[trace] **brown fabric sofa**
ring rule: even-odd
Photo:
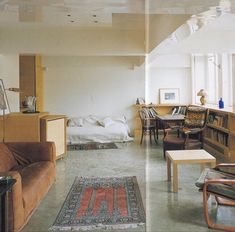
[[[36,208],[55,180],[55,145],[51,142],[46,142],[42,143],[38,142],[11,142],[7,143],[0,143],[0,176],[10,176],[16,180],[16,182],[12,189],[12,212],[10,216],[13,223],[13,232],[20,231],[26,223]]]

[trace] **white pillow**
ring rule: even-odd
[[[101,126],[106,127],[110,126],[110,125],[114,124],[114,122],[111,118],[107,117],[102,120],[99,120],[98,122]]]
[[[126,118],[123,114],[123,116],[119,116],[113,117],[111,118],[115,121],[120,122],[124,124],[127,122]]]
[[[84,119],[86,123],[94,125],[96,125],[98,121],[98,118],[97,117],[93,115],[90,115]]]
[[[67,123],[67,126],[72,127],[82,127],[84,123],[83,120],[83,118],[79,117],[73,117],[75,118],[70,118]]]

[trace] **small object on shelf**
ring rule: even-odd
[[[137,98],[136,103],[136,105],[139,105],[140,104],[139,99],[140,98]]]
[[[202,97],[200,99],[201,105],[205,105],[206,102],[205,98],[207,95],[207,94],[204,89],[202,89],[197,93],[197,97],[198,96]]]
[[[222,99],[223,98],[220,98],[219,103],[219,108],[222,109],[224,108],[224,103]]]

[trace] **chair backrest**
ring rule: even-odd
[[[143,127],[147,127],[155,125],[155,120],[154,122],[153,118],[149,117],[148,113],[144,107],[143,109],[139,110],[139,114],[141,121],[142,127],[145,126]]]
[[[204,108],[205,107],[195,106],[188,106],[185,118],[184,127],[191,128],[203,128],[205,126],[207,118],[208,113],[208,109]]]

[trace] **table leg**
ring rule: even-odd
[[[200,165],[200,171],[202,174],[203,169],[204,171],[205,166],[204,162],[203,164],[202,162]]]
[[[171,162],[168,156],[166,157],[167,165],[167,181],[171,181]]]
[[[178,191],[178,169],[177,164],[173,163],[173,192],[177,193]]]
[[[216,165],[216,160],[212,161],[211,162],[210,165],[211,163],[211,168],[214,168]]]

